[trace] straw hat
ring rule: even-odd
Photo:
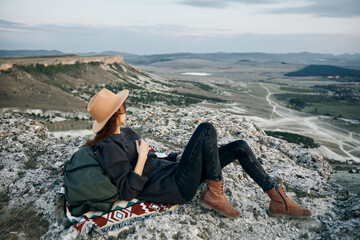
[[[129,95],[129,91],[125,89],[116,94],[115,94],[109,90],[104,88],[93,97],[91,99],[88,105],[87,110],[92,116],[95,120],[93,123],[92,130],[95,133],[99,132],[105,125],[106,123],[111,117],[120,107],[124,102]]]

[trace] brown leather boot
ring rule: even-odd
[[[240,213],[239,211],[234,208],[233,208],[224,192],[224,185],[225,181],[223,180],[218,182],[211,180],[206,180],[208,185],[208,189],[207,190],[202,197],[201,204],[203,206],[208,209],[213,209],[215,210],[222,215],[231,218],[235,218],[239,217]]]
[[[269,206],[269,215],[272,216],[278,217],[279,216],[287,215],[295,217],[309,217],[311,216],[311,212],[307,209],[301,207],[291,200],[285,193],[282,186],[279,186],[267,191],[267,193],[271,199]]]

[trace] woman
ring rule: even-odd
[[[300,217],[310,217],[312,212],[299,206],[286,196],[282,187],[278,187],[264,170],[245,141],[239,140],[217,148],[217,136],[215,128],[209,123],[202,123],[198,126],[181,155],[172,153],[164,159],[157,158],[155,154],[149,152],[149,145],[130,128],[124,128],[120,130],[120,126],[126,123],[126,105],[125,101],[129,93],[128,89],[115,94],[104,88],[92,98],[88,105],[88,111],[95,119],[92,130],[96,135],[93,140],[88,140],[85,145],[93,146],[98,155],[103,169],[117,187],[121,199],[128,200],[135,198],[151,202],[166,203],[185,203],[193,198],[200,184],[205,181],[208,187],[201,200],[201,204],[207,208],[212,209],[229,218],[237,218],[240,213],[229,202],[224,192],[224,181],[222,175],[222,168],[237,159],[247,173],[270,197],[269,215],[276,216],[288,215]]]

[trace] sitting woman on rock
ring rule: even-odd
[[[224,182],[221,169],[237,159],[245,171],[270,197],[269,215],[274,216],[289,215],[299,217],[310,217],[312,212],[299,206],[287,197],[282,186],[277,186],[261,165],[246,142],[242,140],[235,141],[218,148],[217,143],[217,134],[213,125],[209,123],[201,123],[195,131],[186,146],[182,154],[171,153],[164,159],[159,158],[149,150],[149,145],[135,132],[130,128],[124,128],[120,130],[120,126],[125,124],[126,118],[126,106],[125,101],[129,93],[127,89],[116,94],[104,88],[92,98],[88,105],[88,110],[95,120],[92,129],[96,134],[95,139],[88,140],[85,145],[93,146],[98,155],[103,169],[116,186],[121,199],[128,200],[135,198],[149,202],[164,203],[184,203],[191,200],[195,195],[199,185],[203,182],[207,182],[207,189],[201,199],[201,203],[205,208],[212,209],[229,218],[236,218],[241,214],[232,206],[224,192]]]

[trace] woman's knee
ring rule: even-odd
[[[233,147],[238,150],[241,150],[246,151],[250,149],[250,148],[246,141],[244,140],[237,140],[232,143],[236,146]]]
[[[215,132],[216,134],[216,130],[214,126],[209,122],[204,122],[202,123],[196,128],[203,131],[206,130],[211,132]]]

